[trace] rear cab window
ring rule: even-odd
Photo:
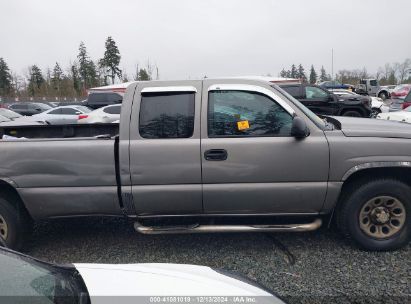
[[[195,99],[195,92],[142,92],[140,107],[139,130],[141,137],[149,139],[185,138],[193,137],[194,127]]]

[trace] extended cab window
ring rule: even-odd
[[[211,91],[209,95],[208,120],[208,133],[210,137],[250,136],[290,136],[292,121],[292,116],[273,100],[267,96],[257,92],[241,91]]]
[[[160,93],[143,93],[141,101],[140,110],[139,128],[140,134],[143,138],[155,139],[168,138],[188,138],[193,135],[194,127],[194,122],[195,94],[191,92],[162,92]]]
[[[301,86],[280,86],[280,87],[291,95],[296,98],[300,98],[301,96]]]

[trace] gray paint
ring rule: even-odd
[[[411,163],[410,127],[402,124],[351,118],[339,118],[343,130],[324,131],[305,116],[294,103],[280,96],[295,111],[296,115],[303,118],[310,130],[310,136],[301,140],[290,137],[219,138],[207,138],[207,88],[213,84],[248,84],[260,86],[278,93],[278,88],[268,83],[255,80],[233,79],[208,79],[204,81],[143,82],[131,84],[124,97],[120,127],[119,168],[123,206],[121,211],[117,195],[114,160],[114,140],[86,138],[54,139],[30,139],[18,141],[1,141],[0,174],[3,180],[16,187],[30,213],[35,219],[51,217],[101,214],[108,215],[149,216],[153,215],[260,214],[313,214],[330,212],[336,204],[344,180],[356,171],[378,166],[400,166]],[[138,130],[141,89],[155,86],[194,86],[197,90],[195,101],[195,127],[193,137],[185,139],[145,139],[140,137]],[[209,149],[227,149],[228,160],[219,162],[206,161],[202,154]]]

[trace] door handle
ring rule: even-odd
[[[226,150],[224,149],[213,149],[205,151],[204,156],[205,159],[209,161],[222,161],[226,160],[228,155]]]

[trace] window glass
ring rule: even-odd
[[[28,105],[26,104],[14,104],[10,106],[12,109],[28,109]]]
[[[375,80],[370,80],[370,85],[373,86],[377,86],[377,81]]]
[[[74,108],[79,110],[84,113],[88,113],[92,111],[91,109],[85,106],[75,106]]]
[[[33,108],[36,109],[47,110],[51,109],[53,107],[48,106],[47,104],[39,103],[31,103],[33,104],[29,104],[29,107],[33,109]]]
[[[290,136],[292,121],[292,116],[274,101],[265,95],[256,92],[238,91],[211,91],[209,95],[208,120],[208,132],[210,137],[229,136]]]
[[[301,87],[299,86],[285,86],[280,88],[284,89],[287,92],[294,97],[299,98],[301,97]]]
[[[120,105],[118,106],[110,106],[103,109],[103,112],[110,114],[120,114],[121,110],[121,106]]]
[[[112,93],[113,94],[108,94],[107,99],[108,103],[112,104],[117,103],[121,103],[122,101],[122,97],[121,95]]]
[[[306,86],[305,89],[306,97],[307,99],[322,98],[327,98],[328,96],[328,95],[325,91],[321,89],[316,87]]]
[[[155,139],[164,138],[187,138],[193,136],[194,124],[195,93],[178,92],[166,93],[157,93],[143,94],[140,107],[139,131],[141,136],[145,138]]]
[[[67,115],[78,115],[80,111],[77,110],[73,108],[63,108],[61,109],[62,113],[62,114]]]
[[[57,109],[53,110],[47,113],[50,114],[57,115],[62,114],[61,109]]]

